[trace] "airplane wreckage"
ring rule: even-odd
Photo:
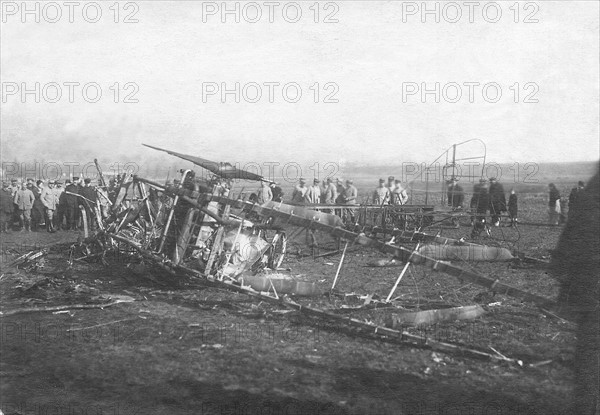
[[[409,312],[401,307],[401,301],[394,295],[410,264],[418,265],[453,276],[466,283],[479,285],[494,293],[505,295],[536,305],[551,316],[556,308],[552,300],[522,290],[458,265],[475,261],[509,261],[536,260],[528,257],[514,257],[508,249],[452,239],[425,232],[440,212],[429,205],[374,206],[356,205],[352,221],[324,211],[326,205],[300,206],[271,201],[263,204],[244,199],[241,191],[237,198],[224,184],[225,180],[234,179],[270,182],[266,178],[251,172],[241,170],[227,163],[219,163],[146,145],[191,162],[214,174],[210,179],[201,178],[192,170],[181,170],[179,179],[165,184],[133,175],[122,175],[110,200],[109,213],[102,216],[99,203],[94,207],[97,231],[88,234],[89,223],[85,223],[85,238],[71,246],[71,256],[103,261],[112,254],[125,255],[131,263],[138,261],[155,265],[176,276],[191,278],[205,285],[245,294],[258,300],[301,313],[311,319],[383,339],[405,343],[444,352],[523,365],[522,361],[510,358],[493,349],[493,353],[463,344],[445,342],[411,333],[402,329],[406,325],[430,324],[439,321],[475,318],[485,311],[478,305]],[[336,252],[341,254],[335,275],[327,291],[316,283],[297,280],[280,269],[288,248],[287,231],[294,228],[300,232],[305,230],[313,248],[317,245],[315,232],[330,234],[339,243]],[[394,263],[404,267],[385,298],[370,294],[346,293],[335,288],[342,277],[341,270],[349,248],[370,247],[392,258],[379,261],[382,266]],[[392,321],[383,325],[347,316],[354,311],[380,308],[387,307],[397,311]],[[457,160],[455,144],[444,168],[452,171]],[[339,212],[349,206],[327,206],[327,212]],[[441,212],[447,220],[453,213]],[[97,164],[100,179],[104,182],[101,169]],[[24,256],[21,262],[31,259]]]

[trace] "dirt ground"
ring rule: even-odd
[[[1,409],[4,414],[344,414],[567,414],[573,376],[574,325],[541,312],[538,308],[418,266],[412,266],[396,292],[398,306],[410,310],[481,304],[487,312],[477,319],[443,323],[406,330],[440,340],[453,342],[523,360],[523,367],[432,351],[426,348],[382,341],[249,298],[245,295],[203,286],[200,281],[169,275],[146,264],[128,264],[126,258],[107,258],[108,264],[76,260],[69,266],[69,246],[80,236],[77,232],[2,234],[1,308],[3,313],[24,308],[107,303],[117,294],[136,300],[101,308],[23,313],[1,316]],[[402,267],[370,268],[366,263],[383,257],[376,251],[350,246],[337,289],[386,297]],[[492,228],[492,237],[481,242],[520,251],[540,259],[548,259],[560,235],[561,227],[523,226]],[[460,264],[539,295],[555,298],[559,288],[543,266],[511,263]],[[341,255],[312,258],[301,233],[291,240],[284,265],[298,279],[316,282],[327,291],[331,285]],[[20,269],[6,266],[21,254],[47,245],[51,251],[35,269]],[[523,216],[539,222],[545,220],[543,196],[525,195],[521,202]],[[351,317],[383,324],[398,310],[390,307],[350,313]],[[349,299],[323,297],[303,300],[305,304],[326,307],[361,304]],[[444,237],[469,236],[468,219],[460,228],[438,227]],[[333,241],[321,234],[322,253],[333,247]]]

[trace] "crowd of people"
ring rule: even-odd
[[[518,222],[518,202],[515,190],[511,189],[508,203],[503,185],[494,176],[489,179],[481,178],[473,188],[473,194],[469,206],[471,213],[471,225],[473,226],[472,237],[478,236],[484,230],[489,233],[487,218],[488,212],[491,217],[491,224],[496,227],[500,226],[502,214],[507,212],[510,220],[509,226],[515,226]],[[458,183],[458,178],[452,177],[448,183],[448,205],[455,211],[463,209],[464,201],[464,192],[462,188]],[[454,225],[458,228],[458,220],[453,218]]]
[[[294,188],[292,192],[290,203],[296,205],[358,205],[358,190],[354,185],[353,180],[348,180],[328,178],[321,182],[318,178],[313,179],[312,185],[308,185],[306,179],[300,178],[298,183]],[[406,204],[408,200],[408,196],[406,191],[399,180],[395,180],[394,176],[389,176],[387,185],[385,179],[380,179],[379,185],[373,193],[370,202],[377,205],[390,204]],[[256,195],[256,201],[259,203],[264,203],[272,200],[278,202],[283,201],[284,194],[281,188],[275,183],[264,183]]]
[[[13,179],[9,182],[3,182],[0,194],[0,232],[7,232],[14,229],[27,232],[45,230],[50,233],[62,230],[78,230],[83,228],[83,215],[85,215],[91,228],[95,227],[97,214],[107,217],[110,203],[108,194],[115,191],[117,179],[111,179],[109,186],[103,186],[101,181],[95,187],[90,178],[73,177],[72,181],[68,178],[65,182],[52,180],[45,181],[30,178],[24,181]]]
[[[105,186],[101,180],[96,187],[90,179],[75,177],[64,182],[52,180],[45,181],[30,178],[24,181],[13,179],[9,182],[3,182],[0,194],[0,231],[5,232],[15,229],[23,231],[38,231],[44,229],[51,233],[60,230],[77,230],[83,227],[82,215],[86,215],[87,221],[93,229],[96,223],[96,215],[107,217],[111,197],[121,177],[116,176]],[[489,181],[484,178],[474,185],[473,192],[469,205],[474,238],[484,231],[489,232],[487,216],[491,216],[491,225],[499,226],[502,215],[507,212],[510,226],[516,226],[518,222],[518,199],[514,187],[510,192],[507,201],[503,185],[493,176]],[[333,213],[353,216],[353,208],[339,209],[340,205],[358,206],[358,188],[349,180],[327,178],[321,183],[316,177],[309,186],[304,178],[300,178],[291,195],[290,203],[297,205],[327,205],[338,206]],[[390,176],[387,181],[383,177],[368,199],[368,203],[378,206],[407,204],[409,197],[400,180]],[[548,204],[549,224],[557,225],[566,220],[561,196],[556,186],[550,182]],[[260,205],[270,201],[283,202],[284,192],[277,183],[262,182],[261,188],[249,198]],[[447,205],[455,212],[465,209],[465,190],[459,185],[456,176],[447,181]],[[585,184],[581,180],[568,197],[569,210],[578,205]],[[458,217],[451,217],[455,227],[459,226]],[[328,212],[333,210],[323,209]]]
[[[484,230],[489,233],[486,216],[491,215],[491,225],[498,227],[503,213],[507,213],[510,222],[508,226],[516,226],[518,222],[518,199],[515,189],[511,189],[507,201],[504,186],[493,176],[489,181],[482,177],[473,188],[473,194],[469,206],[472,213],[471,218],[471,223],[473,227],[472,237],[479,235]],[[566,222],[564,202],[555,184],[550,183],[548,208],[549,216],[549,224],[556,225]],[[463,209],[465,197],[463,188],[458,183],[458,179],[453,177],[448,181],[447,194],[447,204],[454,211],[459,211]],[[579,205],[585,182],[579,181],[577,186],[571,190],[568,201],[569,210],[575,209]],[[458,218],[452,218],[454,225],[458,228]]]

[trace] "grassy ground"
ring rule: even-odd
[[[128,295],[137,301],[99,309],[19,314],[0,318],[1,334],[0,398],[3,414],[63,413],[68,414],[156,414],[173,413],[206,414],[432,414],[557,414],[566,413],[572,382],[573,325],[545,315],[532,305],[498,295],[494,296],[477,287],[419,266],[412,266],[396,292],[400,306],[410,310],[481,303],[488,312],[476,319],[407,330],[489,351],[492,347],[507,356],[524,360],[523,368],[435,352],[427,349],[376,340],[255,301],[244,295],[202,286],[197,280],[177,278],[145,265],[127,266],[123,258],[109,258],[109,265],[77,261],[68,268],[68,243],[77,239],[78,233],[52,233],[14,233],[2,236],[2,275],[0,285],[3,312],[25,307],[103,303],[113,294]],[[351,247],[343,267],[338,288],[345,291],[386,296],[402,268],[371,268],[366,263],[382,257],[378,252]],[[523,226],[519,228],[492,228],[492,237],[482,242],[519,250],[538,258],[547,258],[556,243],[562,228]],[[501,263],[469,264],[462,265],[540,295],[556,298],[557,285],[542,267]],[[331,285],[340,256],[312,259],[302,233],[292,240],[284,264],[296,278],[316,282],[326,289]],[[5,266],[21,252],[59,242],[67,243],[53,247],[42,268],[26,271]],[[545,218],[545,204],[542,195],[522,197],[522,218]],[[357,318],[384,324],[396,310],[385,308],[351,314]],[[438,228],[445,237],[469,236],[470,230],[466,223],[460,229]],[[319,307],[341,306],[343,301],[324,298],[303,300]],[[319,235],[324,250],[334,245],[326,235]]]

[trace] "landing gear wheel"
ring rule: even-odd
[[[269,251],[268,262],[268,267],[273,270],[275,270],[280,267],[283,261],[286,252],[287,246],[287,235],[283,232],[277,232],[271,242],[272,246]]]

